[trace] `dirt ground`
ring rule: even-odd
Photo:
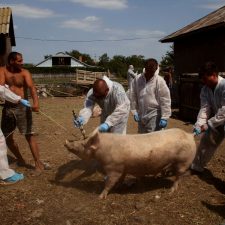
[[[52,168],[39,176],[32,176],[32,169],[17,166],[12,155],[9,151],[10,166],[17,171],[24,173],[25,177],[23,181],[11,186],[0,186],[0,225],[71,225],[75,224],[90,225],[109,225],[122,224],[137,225],[141,224],[160,225],[198,225],[214,225],[225,224],[225,141],[221,145],[216,154],[208,165],[208,170],[201,176],[194,175],[186,176],[180,184],[178,191],[173,194],[168,194],[171,186],[171,180],[164,178],[155,178],[147,176],[132,186],[123,185],[118,189],[114,189],[108,196],[107,200],[100,200],[98,196],[104,187],[103,175],[95,171],[91,165],[87,165],[74,155],[68,152],[64,147],[65,139],[82,138],[79,130],[73,127],[72,118],[72,109],[78,112],[85,100],[81,97],[55,98],[40,99],[41,112],[34,115],[34,126],[37,133],[37,139],[40,149],[42,160],[50,163]],[[24,137],[15,130],[15,137],[22,153],[28,164],[33,165],[33,159]],[[178,127],[190,132],[192,131],[192,124],[183,122],[174,117],[169,120],[169,128]],[[91,118],[85,128],[88,135],[99,124],[99,118]],[[128,133],[137,133],[137,125],[130,116],[128,127]],[[86,169],[88,176],[81,176]],[[127,177],[127,180],[133,180],[133,177]],[[200,138],[196,138],[197,143]]]

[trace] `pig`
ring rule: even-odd
[[[99,197],[104,200],[107,196],[109,191],[119,182],[123,181],[126,175],[129,174],[138,177],[146,175],[156,175],[165,170],[172,171],[174,176],[173,185],[171,188],[171,192],[177,189],[179,178],[184,175],[189,168],[196,154],[196,145],[193,134],[190,134],[178,128],[171,128],[173,129],[168,129],[145,134],[135,134],[125,135],[110,133],[100,133],[96,130],[92,133],[88,139],[81,141],[66,141],[65,145],[68,150],[84,160],[96,159],[99,162],[105,172],[107,178],[105,181],[105,187]]]

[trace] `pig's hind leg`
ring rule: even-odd
[[[173,165],[172,168],[173,168],[172,170],[175,177],[174,176],[173,182],[173,186],[171,188],[171,193],[172,193],[178,189],[178,185],[180,180],[185,174],[188,168],[187,168],[186,164],[175,164],[177,165]]]
[[[105,187],[101,194],[100,194],[99,198],[102,199],[106,199],[109,192],[116,184],[122,181],[123,181],[123,180],[125,176],[123,173],[115,172],[110,172],[112,173],[107,173],[107,178],[105,183]]]

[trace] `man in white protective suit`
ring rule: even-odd
[[[9,166],[7,156],[7,148],[4,135],[3,134],[1,128],[0,131],[0,185],[4,185],[13,184],[23,179],[25,179],[24,178],[23,174],[15,172],[15,171],[9,168]],[[30,102],[24,99],[21,99],[21,97],[17,95],[10,91],[7,87],[0,85],[0,97],[2,100],[6,100],[15,104],[20,103],[27,107],[30,107]]]
[[[191,169],[197,172],[203,172],[205,167],[212,157],[219,146],[223,140],[225,135],[224,127],[225,123],[225,79],[218,75],[218,68],[214,62],[206,62],[200,69],[199,73],[199,77],[204,85],[201,90],[200,96],[201,102],[201,107],[197,117],[197,120],[194,126],[194,130],[193,131],[195,135],[199,135],[203,132],[197,151],[196,157],[191,166]]]
[[[159,74],[159,66],[157,60],[151,58],[146,61],[145,66],[145,72],[135,77],[132,83],[130,91],[129,96],[131,103],[131,111],[134,116],[134,120],[138,123],[138,133],[147,133],[159,130],[166,128],[168,119],[171,115],[171,101],[170,92],[168,87],[165,81]]]
[[[80,110],[78,118],[74,119],[74,123],[75,127],[79,127],[87,123],[91,116],[95,103],[99,105],[102,110],[101,117],[101,123],[99,127],[99,131],[102,132],[119,133],[126,134],[126,127],[130,109],[130,102],[128,98],[122,85],[116,82],[111,81],[108,77],[104,76],[102,79],[98,79],[94,82],[93,86],[89,91],[86,98],[84,105],[84,109]]]
[[[129,90],[131,86],[133,80],[137,74],[138,73],[134,73],[134,66],[133,65],[129,65],[128,71],[127,74],[128,88]]]

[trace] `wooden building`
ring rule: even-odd
[[[191,120],[195,120],[200,106],[199,93],[200,95],[201,84],[198,78],[198,71],[200,66],[207,61],[214,61],[217,65],[221,75],[225,75],[225,5],[219,9],[196,21],[173,33],[160,40],[162,43],[173,42],[174,48],[174,72],[177,82],[179,101],[180,116],[184,119]]]
[[[12,46],[16,46],[15,39],[13,23],[12,11],[11,8],[7,7],[8,8],[0,8],[0,66],[4,66],[6,64],[8,55],[12,50]]]

